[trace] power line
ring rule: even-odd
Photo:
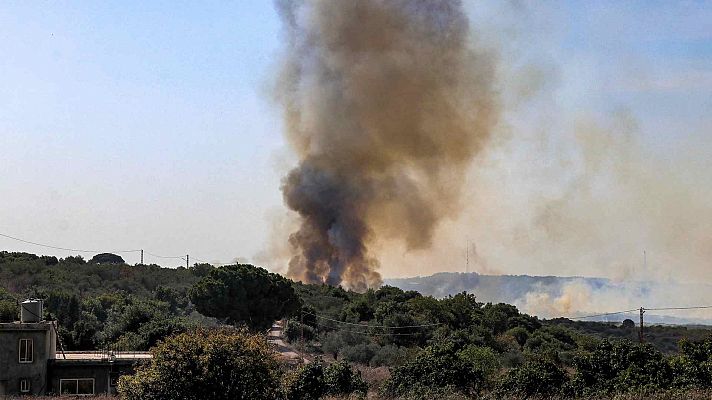
[[[346,332],[356,334],[371,336],[413,336],[421,334],[419,333],[385,333],[363,332],[356,331],[340,328],[336,328],[342,332]],[[328,328],[335,328],[321,323],[316,322],[317,325]],[[373,326],[361,325],[360,326],[368,328]]]
[[[712,308],[712,306],[692,306],[688,307],[677,307],[657,308],[645,308],[646,311],[658,311],[677,310],[682,310],[703,309],[708,309]]]
[[[312,313],[306,312],[302,312],[305,314],[311,315],[322,319],[330,321],[347,325],[363,327],[370,328],[397,329],[414,328],[418,328],[435,326],[444,325],[441,323],[436,323],[419,325],[401,326],[394,326],[372,325],[366,325],[337,320],[326,317]]]
[[[166,259],[177,259],[186,260],[186,257],[184,256],[164,256],[151,253],[147,252],[144,253],[146,254],[157,258]]]
[[[27,240],[3,233],[0,233],[0,237],[4,237],[10,239],[32,245],[58,250],[82,253],[139,253],[143,251],[141,249],[125,250],[92,250],[71,248],[51,245]],[[162,259],[177,259],[186,260],[186,256],[165,256],[152,253],[145,251],[144,253],[147,255]]]
[[[605,316],[615,315],[633,312],[639,310],[637,309],[630,309],[632,310],[627,310],[612,312],[598,314],[582,316],[572,316],[564,317],[562,318],[571,319],[582,319],[598,317]]]
[[[668,307],[652,308],[648,308],[642,307],[646,311],[664,311],[683,310],[706,309],[712,309],[712,304],[707,306],[700,306],[678,307]],[[614,315],[635,312],[640,310],[638,309],[630,309],[632,310],[627,310],[611,312],[583,316],[568,316],[562,318],[573,319],[582,319],[598,317]]]
[[[93,250],[75,249],[56,246],[34,242],[23,239],[6,234],[0,233],[0,236],[21,242],[42,247],[66,251],[85,253],[100,253],[104,252],[115,253],[129,253],[140,252],[140,249],[132,250],[109,251],[103,250]]]

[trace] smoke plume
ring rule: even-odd
[[[286,204],[300,216],[300,227],[290,237],[292,254],[287,275],[308,282],[324,282],[334,285],[343,284],[358,290],[380,284],[379,264],[369,247],[382,239],[395,239],[405,243],[408,250],[429,248],[438,222],[458,214],[463,177],[471,161],[487,142],[499,114],[492,85],[494,78],[493,55],[473,48],[467,18],[458,0],[334,0],[330,1],[283,1],[278,3],[289,40],[288,52],[276,90],[284,111],[287,139],[299,158],[299,164],[284,178],[282,190]]]

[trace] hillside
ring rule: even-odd
[[[543,320],[504,303],[483,302],[473,292],[437,297],[387,285],[359,293],[338,287],[293,282],[273,274],[283,284],[280,290],[291,293],[288,310],[279,315],[286,318],[285,338],[315,362],[296,371],[300,374],[318,373],[320,361],[351,363],[363,372],[372,393],[383,391],[396,396],[420,395],[430,398],[453,392],[472,396],[485,392],[497,399],[505,395],[561,394],[572,397],[593,393],[615,393],[645,387],[655,391],[670,388],[708,388],[708,370],[697,366],[712,363],[712,344],[707,330],[678,327],[649,327],[646,336],[647,345],[636,344],[636,327],[596,322],[577,322],[565,319]],[[244,320],[254,322],[269,306],[270,295],[254,295],[249,301],[239,295],[244,288],[256,293],[267,284],[254,285],[256,277],[270,275],[265,270],[248,265],[213,267],[204,263],[175,269],[144,265],[131,266],[106,256],[107,263],[86,261],[78,257],[58,258],[0,251],[0,320],[17,318],[17,300],[32,296],[46,299],[46,317],[58,320],[60,337],[66,350],[87,350],[105,346],[127,350],[145,350],[182,333],[193,334],[207,327]],[[546,285],[553,288],[563,281],[555,277],[492,277],[471,275],[462,284],[479,286],[486,297],[495,293],[484,289],[489,285],[514,291]],[[439,274],[424,282],[448,284],[452,290],[457,274]],[[235,317],[218,320],[202,316],[196,309],[222,312]],[[597,378],[599,363],[604,365],[610,378]],[[264,330],[252,327],[259,340],[264,340]],[[201,308],[201,296],[193,297],[198,292],[203,294],[208,308]],[[591,280],[590,285],[610,285],[604,280]],[[665,374],[636,373],[651,368]],[[537,374],[547,374],[544,387]],[[231,285],[239,290],[222,290]],[[210,303],[220,308],[211,310]]]
[[[669,307],[708,304],[712,286],[704,283],[699,284],[667,282],[662,283],[634,281],[618,282],[603,278],[513,275],[484,275],[476,273],[460,273],[445,272],[421,277],[386,279],[384,283],[406,290],[414,290],[423,294],[440,298],[466,291],[475,294],[479,301],[497,303],[501,302],[515,305],[526,312],[549,318],[565,316],[580,316],[647,307]],[[712,311],[695,315],[681,313],[665,314],[649,312],[644,316],[649,323],[675,325],[712,325]],[[622,316],[600,316],[590,320],[618,322],[625,318],[636,318],[637,313],[633,312]]]

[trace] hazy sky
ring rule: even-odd
[[[1,2],[0,16],[0,233],[57,246],[107,251],[138,249],[161,255],[182,255],[213,262],[228,262],[238,257],[252,259],[267,247],[274,218],[285,213],[279,183],[293,161],[281,133],[281,113],[270,97],[271,81],[279,64],[282,42],[280,21],[270,0],[222,2]],[[491,201],[507,203],[500,197],[530,198],[533,191],[562,192],[552,188],[532,188],[527,177],[516,175],[529,155],[517,139],[551,131],[566,148],[566,130],[583,114],[589,119],[606,121],[622,112],[635,122],[635,137],[650,156],[673,161],[682,147],[697,169],[681,175],[693,180],[707,172],[712,154],[712,2],[538,2],[464,1],[472,20],[473,36],[499,54],[502,99],[505,109],[501,130],[509,132],[499,150],[489,153],[485,165],[508,174],[507,188]],[[477,249],[490,255],[489,267],[496,272],[599,275],[579,267],[563,268],[542,258],[530,266],[479,245]],[[461,269],[461,253],[437,266],[392,267],[384,261],[382,273],[385,277]],[[66,256],[71,252],[45,249],[0,237],[0,249]],[[483,230],[479,220],[460,222],[459,227],[472,225],[475,239]],[[174,267],[182,262],[147,257],[146,261]],[[710,194],[709,180],[700,182],[703,200]],[[554,145],[540,154],[552,157],[561,150]],[[128,263],[138,262],[137,254],[123,254]],[[600,274],[610,276],[612,269],[602,269]],[[434,255],[450,250],[436,247]],[[275,271],[283,266],[265,265]]]

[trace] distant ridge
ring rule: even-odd
[[[620,282],[605,278],[573,276],[489,275],[472,272],[468,273],[456,272],[440,272],[429,276],[385,279],[384,284],[393,286],[406,290],[412,290],[439,298],[465,291],[475,294],[479,302],[485,302],[514,304],[523,311],[546,318],[575,315],[584,315],[636,308],[642,306],[648,307],[698,305],[698,303],[712,304],[712,286],[706,283],[688,284],[632,281]],[[712,310],[702,314],[678,313],[667,315],[645,314],[646,322],[658,324],[683,325],[712,325]],[[591,319],[617,321],[626,318],[638,318],[633,314],[610,317],[604,317]],[[572,303],[567,312],[559,309],[560,304],[568,301]]]

